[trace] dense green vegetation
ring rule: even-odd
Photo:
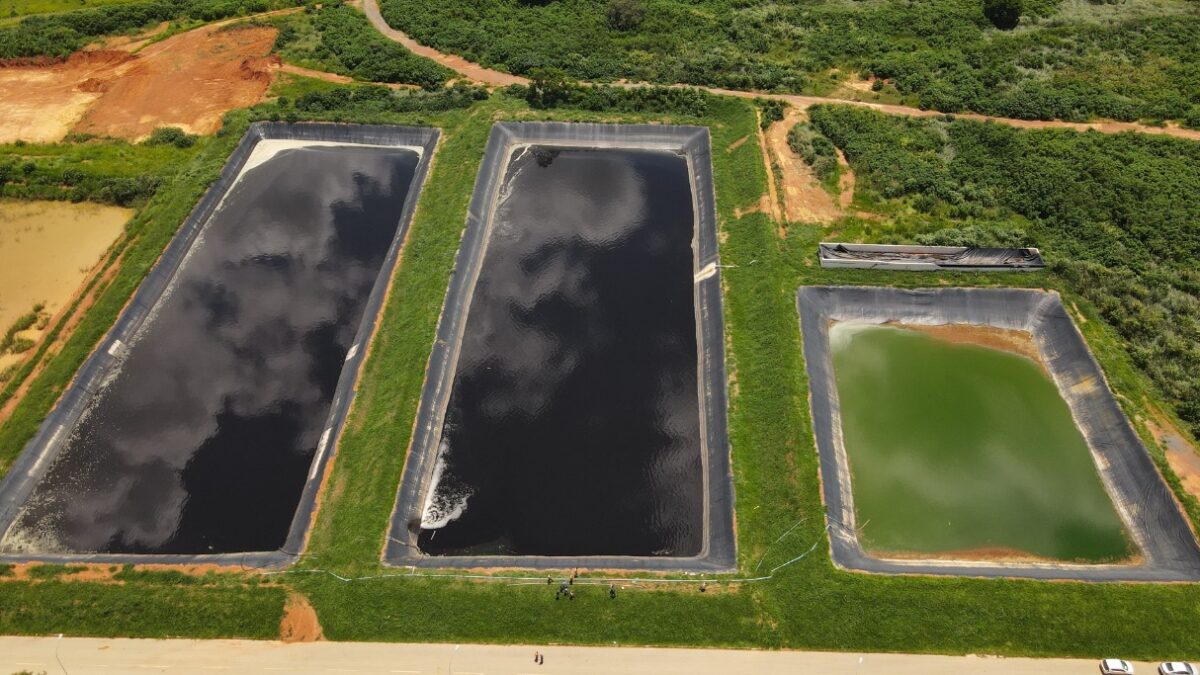
[[[644,15],[636,26],[613,27],[606,0],[480,0],[470,3],[433,3],[422,0],[381,0],[382,13],[389,22],[427,44],[523,75],[544,67],[559,67],[574,77],[593,80],[632,78],[654,82],[828,93],[842,80],[857,73],[888,79],[885,90],[914,105],[952,112],[970,110],[1008,117],[1082,119],[1094,116],[1120,119],[1159,118],[1200,121],[1200,5],[1182,0],[1131,0],[1110,4],[1073,0],[1028,1],[1018,30],[998,30],[984,14],[981,0],[940,0],[779,3],[768,0],[660,0],[644,3]]]
[[[1059,289],[1089,319],[1080,325],[1117,392],[1140,401],[1148,390],[1113,332],[1061,276],[884,273],[875,271],[826,271],[812,264],[812,250],[824,228],[791,223],[786,240],[779,237],[779,224],[753,209],[767,188],[763,157],[753,138],[758,127],[752,102],[707,96],[702,116],[612,109],[582,110],[560,102],[551,108],[533,109],[520,96],[498,95],[468,105],[397,112],[378,88],[291,80],[275,89],[281,99],[231,116],[223,134],[197,143],[192,160],[160,188],[134,220],[121,271],[0,431],[0,467],[9,463],[197,199],[217,173],[250,119],[325,119],[437,125],[443,134],[392,284],[305,557],[296,570],[264,585],[252,574],[194,579],[132,568],[117,572],[123,586],[77,582],[64,574],[48,581],[0,581],[0,632],[265,637],[276,632],[284,588],[306,594],[332,639],[716,645],[958,653],[1125,655],[1148,658],[1200,656],[1189,629],[1200,619],[1200,596],[1194,584],[1095,584],[858,575],[835,570],[829,562],[794,300],[795,287],[805,283],[941,284],[1047,284]],[[734,381],[729,414],[737,504],[739,567],[745,572],[770,569],[817,545],[813,552],[765,582],[712,587],[702,595],[690,584],[627,584],[615,602],[583,576],[575,603],[555,603],[545,586],[455,581],[382,568],[379,559],[401,472],[428,359],[478,167],[493,122],[548,119],[703,124],[711,130],[723,269],[728,365]],[[928,213],[912,210],[913,231],[932,232],[954,223],[937,202]],[[1027,229],[1023,216],[989,219],[983,214],[969,222]],[[394,577],[344,583],[320,570],[351,576],[390,574]],[[910,211],[909,194],[874,203]],[[850,221],[846,231],[884,225]],[[445,94],[417,94],[423,102],[442,101]],[[179,151],[168,145],[139,148],[144,152]]]
[[[788,133],[788,144],[791,150],[801,157],[812,169],[817,178],[823,182],[836,177],[838,173],[838,160],[836,147],[825,137],[814,130],[808,123],[798,123],[791,128]]]
[[[319,8],[309,6],[305,13],[276,19],[273,23],[280,28],[275,47],[287,60],[365,81],[414,84],[430,90],[440,87],[452,76],[452,72],[428,59],[414,55],[402,46],[384,37],[373,28],[362,13],[339,0],[325,3]]]
[[[158,22],[185,19],[208,21],[260,12],[299,4],[297,0],[141,0],[136,2],[111,4],[57,14],[30,16],[11,26],[0,28],[0,59],[43,57],[63,57],[79,49],[100,36],[129,32],[148,27]]]
[[[144,202],[174,173],[195,155],[193,145],[205,143],[193,136],[157,133],[140,146],[121,141],[73,137],[62,143],[47,145],[14,144],[0,145],[0,197],[26,199],[57,199],[75,201],[86,201],[123,206],[133,206]]]
[[[0,19],[37,14],[64,12],[78,9],[128,3],[137,0],[0,0]]]
[[[476,102],[489,97],[486,88],[456,82],[454,86],[430,93],[398,92],[381,85],[339,86],[304,93],[294,100],[294,110],[310,113],[332,111],[344,115],[348,113],[369,114],[384,113],[437,112],[470,107]],[[289,101],[285,98],[278,102],[280,107],[286,109]]]
[[[1200,256],[1200,204],[1190,197],[1200,193],[1200,144],[1162,137],[1130,134],[1110,135],[1056,131],[1020,131],[1009,127],[961,120],[899,118],[842,106],[823,106],[811,110],[813,124],[842,149],[858,175],[858,185],[888,200],[905,202],[926,224],[911,226],[910,233],[959,222],[974,226],[967,239],[1012,242],[1023,238],[1013,231],[1026,231],[1025,243],[1037,241],[1056,272],[1069,281],[1123,337],[1136,364],[1146,371],[1195,434],[1200,435],[1200,273],[1195,265]],[[926,232],[923,241],[949,241],[952,232]]]
[[[614,86],[580,84],[558,69],[549,68],[532,71],[529,85],[512,85],[505,91],[511,96],[524,99],[534,109],[567,108],[595,111],[615,111],[637,113],[647,112],[668,114],[673,113],[700,117],[704,116],[713,97],[702,90],[694,88],[657,86],[628,89]]]

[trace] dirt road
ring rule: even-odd
[[[450,55],[420,44],[406,34],[389,26],[383,19],[378,8],[378,0],[363,0],[362,9],[373,25],[388,38],[398,42],[413,52],[454,70],[467,79],[486,84],[504,86],[517,83],[527,84],[529,79],[482,67],[456,55]],[[1193,140],[1200,140],[1200,130],[1184,129],[1172,126],[1157,127],[1133,123],[1104,121],[1088,123],[1076,123],[1057,121],[1036,121],[994,117],[970,113],[959,113],[957,117],[962,118],[993,121],[998,123],[1021,128],[1061,128],[1079,131],[1094,130],[1104,133],[1118,133],[1128,131],[1151,134],[1165,135]],[[911,107],[829,98],[782,94],[769,94],[709,87],[703,88],[715,94],[746,98],[760,97],[785,101],[794,106],[804,109],[820,104],[844,104],[871,108],[888,114],[924,117],[940,115],[945,113]],[[643,84],[627,84],[626,86],[647,86]]]
[[[967,672],[985,675],[1093,674],[1097,668],[1095,660],[1046,659],[800,652],[594,647],[574,647],[345,643],[318,642],[301,644],[224,640],[211,641],[1,637],[0,642],[0,672],[33,671],[56,675],[65,671],[73,675],[124,672],[163,672],[171,675],[284,672],[296,674],[339,673],[432,675],[454,673],[461,675],[567,674],[644,675],[754,673],[758,675],[791,675],[796,673],[906,675],[954,675]],[[1137,663],[1138,672],[1155,672],[1152,664]],[[544,653],[544,665],[536,665],[533,660],[535,650]]]
[[[457,72],[463,77],[472,81],[489,85],[504,86],[515,84],[527,84],[529,79],[486,68],[456,55],[445,54],[430,47],[422,45],[404,33],[393,28],[384,21],[380,12],[377,0],[362,0],[362,10],[376,29],[386,37],[400,44],[413,53],[430,59]]]

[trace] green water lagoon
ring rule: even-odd
[[[1112,502],[1102,484],[1088,448],[1056,386],[1039,364],[1024,356],[981,346],[952,343],[922,332],[889,326],[837,323],[830,328],[830,343],[861,544],[873,555],[953,555],[980,558],[1019,556],[1082,562],[1113,561],[1129,557],[1133,550]]]

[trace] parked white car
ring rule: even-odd
[[[1125,660],[1117,659],[1104,659],[1100,664],[1100,672],[1104,675],[1134,675],[1134,666]]]
[[[1183,662],[1165,662],[1160,664],[1158,671],[1161,675],[1197,675],[1197,669],[1190,664]]]

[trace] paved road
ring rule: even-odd
[[[174,675],[209,675],[222,672],[252,674],[278,672],[327,675],[337,673],[428,675],[648,675],[753,673],[757,675],[812,673],[827,675],[866,673],[889,675],[946,675],[966,673],[989,675],[1090,674],[1097,672],[1096,661],[1085,660],[830,653],[598,647],[558,647],[349,643],[324,642],[303,644],[226,640],[160,640],[0,637],[0,675],[27,670],[55,675],[65,673],[76,675],[159,672]],[[545,665],[533,664],[535,648],[545,653]],[[1137,663],[1138,673],[1154,673],[1152,664]]]
[[[432,60],[455,71],[468,80],[491,85],[528,84],[528,79],[481,66],[456,55],[447,54],[421,44],[403,32],[391,27],[382,17],[376,0],[362,0],[362,10],[377,30],[390,39],[399,43],[414,53]],[[971,113],[958,113],[956,117],[990,121],[1020,128],[1059,128],[1079,131],[1092,130],[1107,133],[1133,132],[1170,136],[1200,141],[1200,130],[1185,129],[1174,126],[1158,127],[1132,123],[1107,121],[1084,123],[1026,120],[987,116]],[[843,104],[870,108],[889,114],[923,117],[939,115],[944,113],[905,106],[829,98],[781,94],[773,94],[708,87],[701,87],[711,93],[746,98],[760,97],[787,101],[791,105],[804,108],[819,104]],[[630,83],[621,86],[638,87],[647,85],[640,83]]]

